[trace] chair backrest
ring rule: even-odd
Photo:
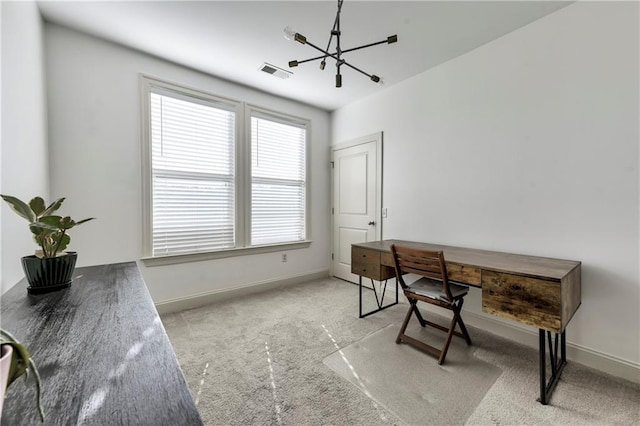
[[[445,260],[444,255],[442,251],[435,251],[423,250],[400,246],[393,244],[391,248],[394,260],[396,276],[403,289],[406,289],[407,285],[404,280],[403,275],[409,273],[425,277],[442,282],[444,293],[451,302],[453,299],[449,286]]]

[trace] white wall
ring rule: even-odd
[[[336,143],[384,130],[383,202],[389,213],[383,228],[384,238],[406,239],[583,261],[582,305],[567,328],[568,342],[640,366],[639,202],[639,82],[638,3],[579,2],[561,10],[482,47],[373,96],[340,109],[333,114],[332,141]],[[479,290],[475,290],[465,308],[478,313],[481,309]]]
[[[312,119],[311,150],[312,245],[308,248],[288,251],[288,263],[281,263],[280,252],[166,266],[142,267],[142,271],[154,301],[158,303],[214,291],[326,270],[328,266],[329,188],[329,113],[228,82],[125,48],[48,23],[45,27],[51,162],[51,194],[57,196],[67,196],[66,206],[73,217],[94,216],[98,219],[73,230],[71,248],[79,252],[78,266],[138,260],[142,254],[140,103],[139,72],[282,112]]]
[[[0,2],[1,12],[1,103],[1,133],[0,150],[2,154],[0,161],[0,193],[13,195],[27,201],[36,196],[43,196],[48,201],[49,189],[48,179],[49,175],[47,139],[47,124],[43,44],[43,23],[36,2]],[[2,202],[0,221],[0,285],[3,293],[16,284],[24,275],[19,261],[22,256],[33,254],[36,247],[25,221],[10,210],[6,203]]]

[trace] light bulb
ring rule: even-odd
[[[287,26],[284,30],[283,34],[285,39],[290,40],[290,41],[295,39],[295,37],[296,31],[292,28],[289,26]]]

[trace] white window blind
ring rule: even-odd
[[[306,237],[305,223],[306,197],[306,126],[253,112],[251,116],[251,245],[259,245],[303,241]]]
[[[152,178],[152,244],[153,256],[160,256],[204,252],[234,247],[235,243],[235,138],[236,120],[234,107],[153,87],[150,94]]]

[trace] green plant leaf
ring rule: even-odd
[[[31,357],[29,360],[29,367],[33,372],[35,377],[36,383],[36,399],[38,410],[40,417],[42,423],[45,419],[44,411],[42,407],[41,396],[42,391],[41,390],[41,379],[37,368],[34,360]]]
[[[8,203],[11,208],[20,216],[27,220],[29,222],[36,222],[36,216],[30,207],[24,202],[15,197],[6,195],[0,195],[4,201]]]
[[[8,374],[7,387],[20,376],[25,375],[25,381],[32,370],[36,384],[36,402],[41,421],[44,422],[45,417],[41,399],[41,379],[34,360],[30,356],[28,349],[18,341],[12,334],[5,330],[0,329],[0,345],[11,345],[13,351]]]
[[[90,218],[88,218],[78,221],[75,222],[75,226],[76,226],[89,221],[92,220],[96,219],[92,217]]]
[[[35,197],[29,202],[29,206],[36,216],[37,217],[39,216],[45,211],[46,207],[44,199],[40,197]]]
[[[34,236],[35,242],[42,248],[43,256],[48,258],[50,257],[54,257],[54,249],[57,243],[57,239],[53,236],[60,234],[62,231],[57,231],[42,230],[44,231]]]
[[[55,253],[52,253],[52,257],[55,257],[58,252],[63,252],[68,246],[71,240],[70,235],[65,233],[66,234],[58,234],[62,237],[54,238],[56,241],[57,249]]]
[[[74,221],[68,216],[64,217],[60,220],[60,225],[61,229],[65,230],[73,228],[75,225],[75,221]]]
[[[35,222],[31,224],[30,223],[29,227],[33,233],[37,235],[42,233],[45,231],[51,232],[52,231],[58,231],[59,227],[56,225],[52,225],[48,223],[44,222]]]
[[[64,197],[59,199],[54,202],[49,206],[47,208],[43,213],[42,211],[42,216],[48,216],[52,214],[54,212],[59,209],[63,202],[64,202],[65,198]]]
[[[41,247],[43,256],[46,258],[55,257],[56,247],[64,231],[59,228],[61,218],[58,216],[46,216],[48,217],[41,218],[42,222],[37,222],[30,224],[30,229],[34,236],[34,241]]]
[[[5,330],[0,330],[0,345],[9,345],[13,348],[13,352],[8,375],[7,387],[14,381],[24,374],[25,374],[28,367],[30,357],[28,349],[18,341],[16,339],[13,335]]]
[[[44,228],[51,229],[55,229],[57,230],[64,229],[62,226],[62,222],[63,218],[61,216],[53,215],[49,215],[51,216],[46,216],[40,217],[37,223],[41,224],[42,225],[49,225],[47,226],[43,226]]]
[[[29,352],[27,348],[19,342],[3,342],[2,345],[8,345],[12,346],[14,353],[12,358],[7,381],[7,387],[21,376],[26,373],[27,367],[28,369]]]

